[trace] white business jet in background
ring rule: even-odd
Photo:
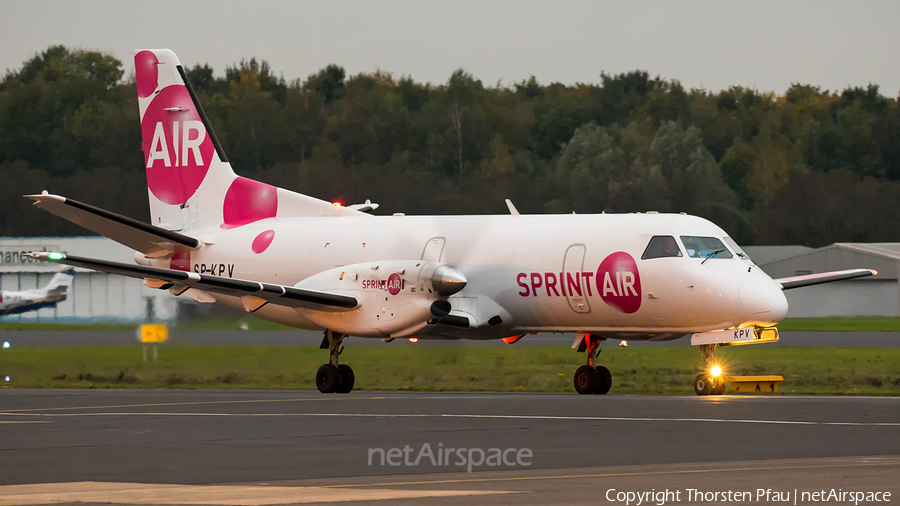
[[[29,196],[41,208],[136,250],[134,265],[52,253],[33,253],[34,258],[144,279],[146,285],[204,301],[225,303],[272,321],[299,328],[324,330],[323,348],[330,350],[330,361],[319,369],[315,379],[320,392],[350,392],[355,380],[352,368],[338,361],[344,338],[501,339],[510,344],[527,333],[572,332],[579,336],[574,347],[587,354],[587,364],[575,371],[575,389],[582,394],[606,394],[612,383],[609,369],[594,363],[604,339],[664,341],[690,336],[703,351],[706,370],[696,378],[695,389],[700,394],[722,393],[724,384],[708,372],[717,368],[714,350],[721,344],[777,341],[776,324],[784,318],[789,307],[781,290],[876,274],[862,269],[773,280],[751,261],[720,227],[702,218],[681,214],[520,215],[509,201],[510,215],[468,216],[373,216],[367,213],[378,205],[370,203],[344,207],[235,175],[174,53],[165,49],[139,51],[134,58],[152,224],[147,224],[47,192]]]
[[[73,280],[74,269],[67,269],[54,275],[46,287],[20,291],[0,291],[0,317],[34,311],[44,308],[51,308],[67,298],[67,291]]]

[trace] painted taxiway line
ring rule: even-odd
[[[1,411],[0,416],[67,417],[115,416],[176,417],[323,417],[348,418],[442,418],[475,419],[528,420],[578,421],[662,422],[707,423],[730,423],[753,424],[821,426],[889,427],[900,427],[900,422],[835,422],[800,420],[729,419],[715,418],[687,418],[568,416],[532,415],[449,414],[391,414],[369,413],[220,413],[198,412],[104,412],[82,413],[36,413]]]
[[[382,395],[384,396],[362,397],[328,396],[319,396],[304,398],[272,399],[251,399],[208,401],[171,402],[155,403],[81,406],[70,406],[39,408],[27,408],[7,409],[4,413],[44,411],[64,411],[121,408],[178,406],[205,405],[253,404],[266,403],[286,403],[312,401],[336,401],[351,400],[355,401],[374,400],[411,399],[407,397]],[[467,394],[461,395],[452,395],[452,400],[486,398],[486,395],[479,395],[475,396]],[[417,400],[426,400],[445,399],[447,396],[416,396],[411,398]]]
[[[826,464],[747,467],[737,467],[709,468],[654,471],[621,472],[611,473],[581,474],[570,474],[539,476],[504,476],[484,478],[467,478],[453,479],[374,483],[321,485],[322,488],[346,488],[392,486],[433,485],[463,483],[552,480],[644,476],[721,473],[796,470],[862,467],[885,467],[900,466],[900,460],[890,458],[878,459],[872,461]]]
[[[277,403],[328,400],[330,399],[324,397],[318,398],[311,397],[311,398],[269,399],[228,400],[218,401],[203,401],[181,402],[159,403],[128,404],[112,405],[88,406],[52,407],[44,408],[25,408],[6,410],[5,413],[10,413],[27,411],[31,412],[36,411],[59,411],[76,410],[99,409],[121,408],[142,407],[186,406],[193,405],[211,405],[234,404],[267,403]]]
[[[514,491],[433,490],[414,490],[318,487],[276,487],[225,485],[186,485],[107,482],[50,483],[0,486],[0,506],[47,505],[65,503],[148,504],[165,505],[203,505],[254,506],[307,503],[320,503],[362,501],[394,501],[404,499],[419,500],[427,498],[443,498],[518,493]]]

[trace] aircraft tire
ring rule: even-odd
[[[594,394],[597,390],[600,379],[596,370],[592,367],[587,365],[583,365],[576,370],[574,377],[574,387],[579,394]]]
[[[592,393],[600,395],[604,395],[608,393],[611,387],[612,383],[612,379],[610,371],[604,366],[596,366],[595,369],[597,373],[598,377],[598,382],[596,390]]]
[[[712,395],[723,395],[726,389],[726,382],[721,378],[717,378],[715,386],[713,388]]]
[[[352,369],[349,365],[341,364],[338,368],[340,376],[340,383],[336,391],[338,393],[349,393],[353,388],[355,381],[355,376]]]
[[[713,391],[713,384],[709,377],[705,374],[701,374],[696,376],[694,383],[694,390],[697,395],[710,395]]]
[[[316,376],[316,384],[319,391],[323,393],[335,393],[340,386],[340,372],[338,368],[330,364],[324,364],[318,370]]]

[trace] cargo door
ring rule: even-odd
[[[587,296],[587,292],[586,279],[582,274],[584,270],[584,260],[586,252],[586,246],[583,244],[572,244],[566,251],[563,265],[562,278],[560,281],[568,302],[573,311],[580,313],[590,313],[591,310]]]

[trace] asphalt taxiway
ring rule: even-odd
[[[45,504],[49,502],[172,504],[277,504],[360,500],[407,501],[411,504],[541,504],[560,501],[598,503],[607,489],[628,490],[691,488],[719,491],[769,489],[855,488],[900,492],[900,398],[880,397],[724,396],[720,397],[550,394],[354,392],[348,395],[325,395],[314,392],[135,390],[4,390],[0,397],[0,504]],[[458,465],[458,452],[447,464],[424,457],[416,466],[402,458],[379,462],[378,450],[411,448],[411,463],[427,444],[430,449],[528,449],[531,456],[518,463],[509,455],[499,466],[475,465],[471,473]]]

